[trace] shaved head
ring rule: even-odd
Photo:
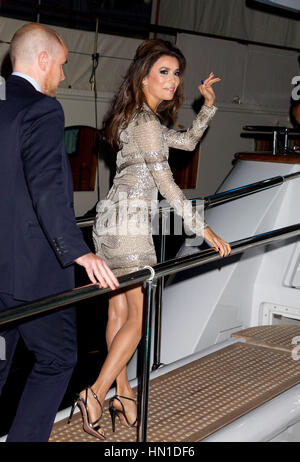
[[[61,81],[65,79],[63,65],[67,62],[68,50],[62,38],[52,29],[40,24],[32,23],[22,27],[15,33],[11,42],[10,51],[10,56],[14,72],[23,73],[33,78],[40,86],[42,92],[50,96],[56,96],[56,91]]]
[[[32,23],[22,27],[15,33],[11,42],[10,51],[10,56],[13,67],[18,63],[27,64],[31,64],[34,60],[41,52],[46,51],[51,57],[55,54],[58,48],[58,47],[65,46],[61,37],[53,30],[40,24]]]

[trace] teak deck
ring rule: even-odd
[[[244,338],[246,342],[238,342],[154,379],[150,383],[150,392],[147,441],[152,442],[193,442],[200,441],[214,432],[300,382],[300,362],[292,358],[292,349],[296,346],[291,342],[294,337],[300,336],[300,328],[296,326],[263,326],[241,331],[233,336]],[[102,442],[83,432],[80,412],[73,417],[71,424],[67,425],[67,418],[54,425],[50,441],[73,442]],[[106,403],[102,425],[106,435],[105,442],[135,442],[137,438],[137,429],[128,429],[117,422],[115,435],[112,431],[110,418]]]

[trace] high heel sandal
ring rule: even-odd
[[[121,414],[124,418],[126,423],[126,426],[132,428],[137,426],[137,417],[133,423],[130,423],[127,418],[124,406],[120,398],[132,401],[136,404],[136,400],[135,399],[119,395],[115,395],[110,399],[109,404],[109,409],[111,417],[112,423],[112,431],[115,432],[115,418],[117,414],[121,423],[122,423],[120,416]],[[117,400],[120,404],[122,408],[120,411],[120,409],[116,409],[113,404],[114,400]]]
[[[103,414],[103,407],[96,394],[91,387],[87,387],[84,389],[85,393],[85,400],[79,394],[73,405],[71,411],[68,421],[68,425],[70,423],[75,409],[76,405],[78,406],[81,412],[83,423],[83,430],[95,437],[103,440],[106,437],[97,431],[102,428],[99,424]],[[90,422],[90,418],[87,403],[88,393],[89,389],[94,398],[100,406],[101,412],[100,417],[96,420],[94,422]]]

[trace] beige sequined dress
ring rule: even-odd
[[[182,132],[168,129],[162,125],[159,119],[145,103],[142,112],[136,115],[125,130],[121,132],[122,149],[117,153],[117,171],[111,188],[106,199],[98,203],[96,220],[93,229],[93,236],[96,254],[105,260],[117,277],[156,263],[156,255],[153,242],[151,224],[151,216],[157,205],[158,190],[172,206],[179,215],[183,216],[184,205],[190,205],[180,188],[175,183],[168,163],[169,147],[188,151],[193,150],[206,129],[216,110],[215,106],[211,107],[203,106],[189,130]],[[198,213],[190,208],[191,228],[196,234],[200,235],[205,223]]]

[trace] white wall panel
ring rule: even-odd
[[[292,87],[291,83],[293,76],[299,75],[298,54],[297,52],[278,50],[263,47],[253,46],[249,46],[247,56],[247,65],[245,75],[244,103],[261,106],[268,108],[279,108],[288,112],[290,102]]]
[[[197,88],[202,79],[206,78],[210,72],[214,72],[214,74],[223,80],[214,86],[217,96],[218,102],[227,103],[231,103],[234,97],[238,95],[242,95],[246,61],[246,53],[247,47],[237,43],[224,40],[183,34],[178,34],[177,44],[184,54],[187,60],[187,71],[185,81],[185,87],[186,99],[188,103],[192,103],[194,99],[199,98],[200,94]]]

